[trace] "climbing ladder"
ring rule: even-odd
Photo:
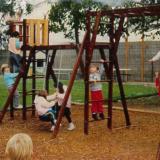
[[[12,103],[13,95],[21,79],[22,79],[22,85],[23,91],[22,89],[23,105],[23,110],[22,108],[23,116],[24,121],[26,118],[26,112],[27,108],[26,103],[26,96],[28,95],[32,95],[32,116],[36,115],[35,114],[35,108],[33,104],[36,92],[36,80],[35,82],[36,76],[36,72],[35,67],[36,69],[35,62],[37,61],[36,56],[36,51],[35,46],[38,45],[44,46],[48,45],[48,20],[43,20],[32,19],[28,20],[24,20],[23,23],[21,22],[10,23],[10,28],[12,32],[16,30],[20,32],[20,36],[23,40],[23,49],[22,47],[23,53],[23,63],[14,85],[12,91],[10,92],[5,104],[1,113],[0,119],[0,123],[1,123],[10,104]],[[55,55],[55,51],[53,51],[53,53],[49,61],[48,60],[47,70],[47,74],[45,78],[48,80],[50,75],[52,75],[52,77],[56,82],[56,78],[53,70],[51,70],[51,63],[53,63]],[[32,79],[32,89],[31,91],[27,91],[27,84],[26,86],[27,79]],[[31,62],[33,67],[33,72],[31,76],[28,76],[28,72]],[[10,113],[11,113],[11,117],[13,120],[14,116],[14,111],[12,107],[11,108]],[[45,54],[47,57],[48,51],[47,46],[44,50],[45,50]],[[45,84],[45,87],[47,87],[47,84]]]

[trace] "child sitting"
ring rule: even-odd
[[[57,92],[52,95],[48,96],[47,99],[49,100],[53,100],[57,101],[57,107],[56,105],[57,109],[57,116],[58,118],[58,114],[64,98],[67,88],[67,86],[63,85],[60,81],[57,86],[55,83],[54,87],[57,88]],[[71,96],[69,96],[64,112],[64,116],[65,116],[69,124],[69,125],[67,129],[70,130],[74,130],[75,128],[75,126],[73,122],[72,123],[71,114],[71,110],[70,112],[71,104]]]
[[[12,137],[11,137],[7,143],[6,149],[5,152],[6,156],[8,159],[9,160],[30,160],[32,159],[33,149],[33,145],[31,137],[29,135],[22,133],[18,133],[20,134],[16,134]]]
[[[96,81],[100,81],[101,79],[101,74],[103,69],[101,68],[103,67],[102,64],[100,70],[98,69],[100,68],[95,65],[91,65],[89,71],[90,71],[89,80],[94,82],[90,84],[91,98],[92,102],[91,103],[91,109],[92,117],[94,120],[98,120],[97,114],[99,114],[99,117],[102,119],[104,119],[104,115],[103,102],[102,103],[103,99],[102,90],[102,85],[101,83],[97,83]]]
[[[17,78],[18,73],[12,73],[10,72],[10,68],[8,64],[4,64],[1,66],[1,70],[3,74],[5,83],[8,89],[9,94],[11,91],[12,91],[15,80],[16,76]],[[15,109],[19,109],[23,107],[20,105],[19,104],[19,95],[18,90],[15,90],[13,97],[13,106]]]
[[[39,116],[39,119],[43,121],[50,121],[52,125],[51,130],[52,131],[54,131],[56,119],[55,113],[56,115],[56,111],[54,107],[54,106],[56,102],[54,101],[48,102],[46,98],[48,94],[47,95],[47,91],[43,90],[41,91],[39,91],[38,96],[37,94],[34,101],[36,110]]]
[[[158,94],[159,97],[160,95],[160,73],[159,72],[155,72],[155,84]]]

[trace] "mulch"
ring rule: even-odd
[[[21,112],[17,111],[15,117],[15,121],[10,121],[9,114],[5,115],[5,118],[0,126],[0,160],[5,159],[4,155],[5,149],[6,144],[9,138],[13,135],[20,132],[26,133],[30,135],[33,141],[34,147],[34,151],[33,160],[156,160],[156,156],[159,142],[160,142],[160,115],[151,113],[137,112],[130,112],[130,116],[132,125],[130,128],[125,128],[125,120],[124,116],[123,111],[119,110],[113,110],[113,129],[109,130],[107,127],[107,120],[101,121],[91,122],[89,125],[89,135],[84,135],[83,130],[83,116],[83,106],[75,105],[72,108],[72,117],[77,129],[73,131],[68,131],[66,119],[64,118],[57,138],[53,139],[52,136],[52,132],[50,132],[50,123],[42,122],[36,117],[31,119],[31,114],[29,111],[27,117],[27,121],[23,121],[21,118],[22,116]]]

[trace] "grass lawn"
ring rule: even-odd
[[[156,89],[152,86],[147,86],[143,84],[137,84],[125,83],[124,86],[125,94],[127,98],[139,97],[139,96],[155,94],[156,93]],[[84,84],[82,80],[76,80],[74,83],[73,89],[72,92],[72,101],[74,102],[78,102],[83,103],[84,99]],[[6,100],[8,93],[2,76],[0,76],[0,106],[1,108],[4,104]],[[119,88],[117,84],[118,83],[114,83],[113,94],[114,100],[116,100],[120,99]],[[104,84],[103,84],[103,94],[105,98],[106,100],[108,96],[108,85]],[[43,85],[44,81],[42,79],[38,79],[36,85],[37,85],[37,89],[43,89]],[[28,80],[27,85],[27,91],[31,90],[31,82],[32,81]],[[28,96],[27,99],[27,104],[31,105],[31,96]],[[51,94],[54,90],[52,86],[53,86],[51,81],[50,86],[50,92]],[[22,89],[22,84],[20,84],[18,88],[19,91],[23,90]],[[66,84],[69,82],[67,81],[63,81],[64,84]],[[21,102],[21,99],[20,100]]]

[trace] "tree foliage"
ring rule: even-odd
[[[159,27],[160,25],[160,17],[158,16],[142,16],[140,17],[128,18],[127,22],[125,26],[126,26],[125,30],[128,35],[130,31],[131,32],[142,35],[142,37],[152,37],[154,40],[155,36],[160,35]],[[153,5],[155,4],[155,0],[141,0],[140,4],[132,1],[128,2],[124,5],[125,8],[136,7],[141,7]],[[160,5],[160,0],[158,1],[157,1]]]
[[[32,10],[32,5],[26,2],[26,0],[1,0],[0,3],[0,49],[4,49],[5,47],[6,42],[7,44],[7,39],[6,34],[5,34],[8,28],[7,29],[6,23],[6,19],[5,17],[9,15],[12,17],[13,16],[16,14],[27,14],[31,12]]]
[[[76,40],[76,43],[79,43],[79,31],[85,30],[86,29],[85,24],[86,24],[86,20],[85,15],[87,10],[89,10],[89,9],[94,11],[102,9],[104,6],[102,3],[91,0],[62,0],[52,5],[49,16],[50,22],[50,30],[56,33],[59,32],[64,32],[65,37]],[[104,25],[101,25],[101,28],[100,30],[102,35],[105,31],[102,27],[104,27]]]

